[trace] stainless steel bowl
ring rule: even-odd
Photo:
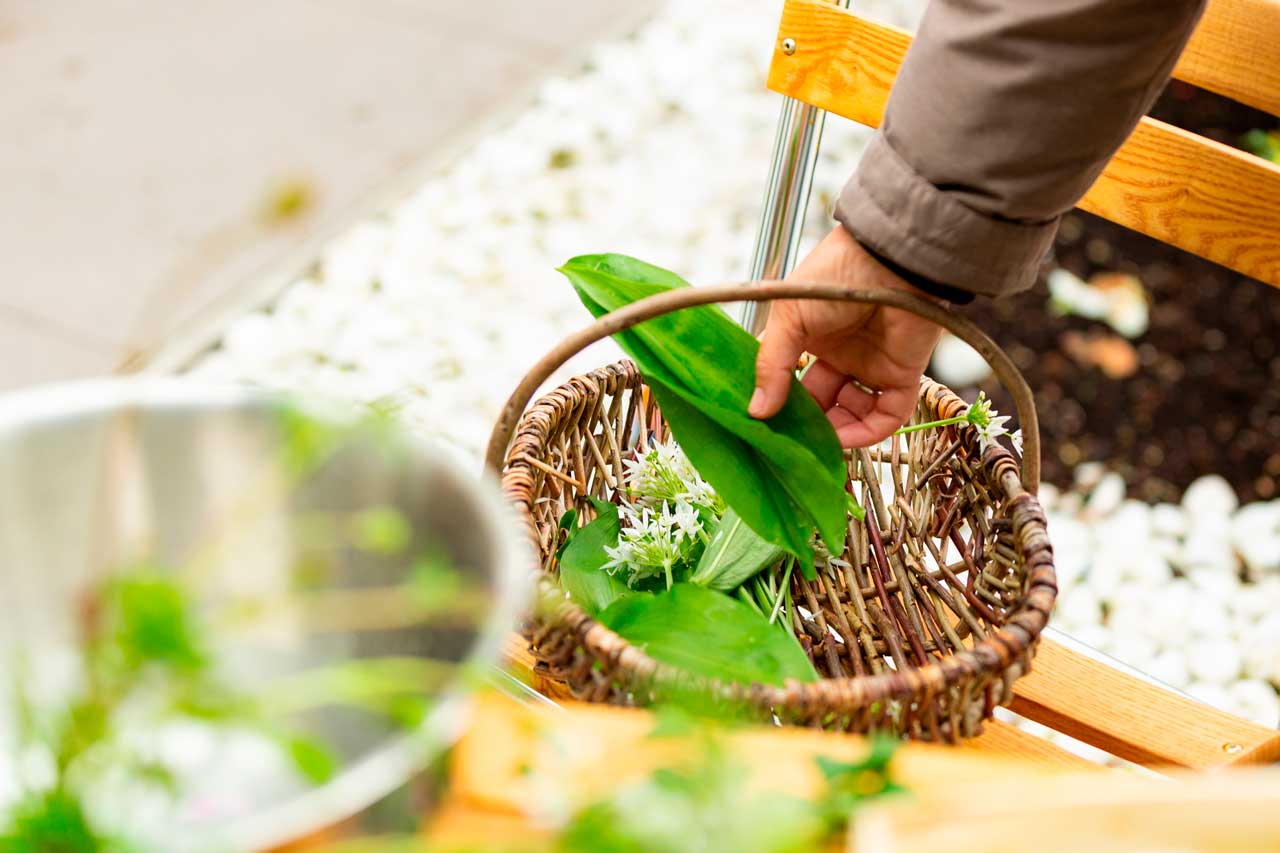
[[[383,654],[420,655],[458,665],[421,726],[411,731],[355,719],[348,713],[315,713],[306,720],[338,743],[341,770],[322,786],[295,790],[256,779],[252,770],[237,780],[239,799],[253,804],[242,813],[191,819],[169,849],[224,845],[224,849],[264,849],[301,836],[354,814],[400,786],[444,748],[459,724],[468,665],[492,661],[523,600],[525,556],[498,490],[465,470],[446,453],[392,428],[361,432],[353,415],[338,408],[310,406],[242,389],[210,387],[179,380],[130,379],[77,383],[14,393],[0,400],[0,654],[24,650],[36,670],[44,650],[74,646],[84,590],[117,567],[145,560],[165,571],[191,573],[201,604],[246,596],[285,595],[297,580],[290,575],[301,553],[316,546],[299,538],[299,518],[334,518],[372,506],[392,506],[412,527],[413,547],[445,554],[458,571],[457,597],[483,603],[422,624],[382,626],[354,606],[347,627],[317,624],[307,610],[281,609],[263,625],[236,635],[224,650],[229,670],[247,685],[265,684],[317,664]],[[392,559],[334,544],[326,584],[341,590],[388,583],[407,569]],[[299,411],[317,431],[307,441],[325,443],[336,429],[345,439],[316,458],[313,468],[299,475],[295,427]]]

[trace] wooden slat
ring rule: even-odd
[[[537,808],[550,792],[565,804],[581,805],[623,785],[642,780],[659,767],[678,765],[696,756],[699,740],[681,737],[653,738],[656,717],[648,711],[568,702],[558,709],[537,705],[523,705],[500,695],[478,696],[470,712],[468,730],[453,751],[450,773],[451,794],[485,809],[515,811]],[[808,729],[760,726],[725,730],[723,745],[747,769],[750,786],[809,797],[825,786],[815,760],[819,756],[852,761],[866,754],[867,744],[863,738]],[[961,749],[921,744],[905,744],[895,756],[894,777],[914,790],[960,787],[1019,773],[1034,776],[1079,771],[1082,766],[1102,775],[1111,772],[1097,765],[1065,765],[990,755],[973,748]]]
[[[1045,766],[1065,770],[1095,768],[1094,764],[1067,751],[1044,739],[1017,729],[1003,722],[992,720],[985,724],[983,734],[964,743],[959,749],[996,758],[1035,762]],[[555,701],[572,703],[573,699],[566,685],[537,674],[534,667],[534,658],[529,652],[525,641],[516,633],[507,638],[504,649],[509,669],[521,679]]]
[[[1081,203],[1082,208],[1280,288],[1280,166],[1149,118],[1144,118]],[[793,38],[798,48],[789,56],[776,45],[768,86],[779,92],[875,128],[880,123],[892,83],[911,38],[900,30],[865,21],[846,11],[819,0],[786,0],[778,40]]]
[[[1221,774],[1184,774],[1171,779],[1151,779],[1125,773],[1033,779],[1010,778],[985,785],[979,797],[965,797],[934,790],[915,796],[909,802],[872,804],[859,813],[853,828],[852,850],[893,850],[897,853],[1013,853],[1034,849],[1038,853],[1074,853],[1078,851],[1183,850],[1204,853],[1273,853],[1280,848],[1280,771],[1253,769]]]
[[[554,835],[548,827],[537,824],[526,816],[509,810],[495,810],[451,794],[440,806],[424,830],[423,852],[448,850],[461,852],[469,850],[517,850],[527,853],[555,850]]]
[[[1260,726],[1147,683],[1046,639],[1042,640],[1033,665],[1033,671],[1015,683],[1012,711],[1126,759],[1149,766],[1176,766],[1204,770],[1236,764],[1260,764],[1280,760],[1280,732]]]
[[[1280,0],[1210,0],[1203,17],[1174,70],[1174,77],[1276,115],[1280,115]]]

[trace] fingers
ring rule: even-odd
[[[751,416],[757,418],[768,418],[777,413],[786,402],[797,361],[804,350],[800,329],[790,316],[775,305],[758,354],[756,369],[756,386],[748,410]]]
[[[848,384],[848,377],[843,373],[837,370],[825,361],[817,360],[811,364],[803,376],[802,383],[819,404],[823,410],[827,410],[837,405],[839,392]]]
[[[904,389],[889,390],[874,398],[859,389],[849,386],[857,395],[841,393],[842,401],[846,399],[856,410],[845,409],[843,402],[827,410],[828,416],[843,447],[865,447],[875,445],[892,435],[909,417],[917,398],[915,392]]]

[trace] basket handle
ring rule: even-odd
[[[721,302],[792,300],[823,300],[880,305],[908,311],[938,325],[975,349],[989,364],[1000,383],[1012,396],[1024,437],[1021,477],[1024,488],[1033,495],[1038,491],[1040,472],[1040,438],[1037,415],[1031,390],[1013,361],[994,341],[970,321],[933,302],[910,293],[888,290],[860,290],[832,284],[769,281],[765,282],[679,288],[646,297],[600,317],[591,324],[570,335],[536,363],[507,400],[492,431],[486,454],[486,467],[500,476],[505,456],[521,415],[539,387],[565,362],[591,344],[650,319],[682,309]]]

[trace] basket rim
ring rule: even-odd
[[[1028,569],[1027,593],[1001,625],[972,647],[905,670],[804,682],[788,679],[782,686],[699,679],[704,689],[722,697],[774,708],[818,708],[851,712],[875,702],[931,696],[969,680],[988,675],[1001,676],[1013,669],[1020,659],[1030,656],[1047,622],[1057,596],[1057,582],[1045,516],[1037,498],[1024,488],[1017,459],[1006,449],[993,445],[982,454],[978,468],[987,471],[1006,497],[1016,542],[1027,542],[1021,553]],[[528,459],[535,458],[560,420],[586,405],[594,406],[608,383],[638,384],[644,381],[635,363],[625,358],[570,379],[535,400],[520,419],[503,466],[501,482],[508,499],[513,502],[538,559],[536,568],[541,585],[550,584],[560,590],[543,565],[541,536],[534,519],[531,490],[536,474],[543,473]],[[658,662],[588,614],[564,595],[558,597],[551,617],[571,631],[586,650],[624,672],[650,682],[689,682],[696,677],[675,667]],[[920,388],[921,397],[935,410],[969,406],[949,388],[924,375]]]

